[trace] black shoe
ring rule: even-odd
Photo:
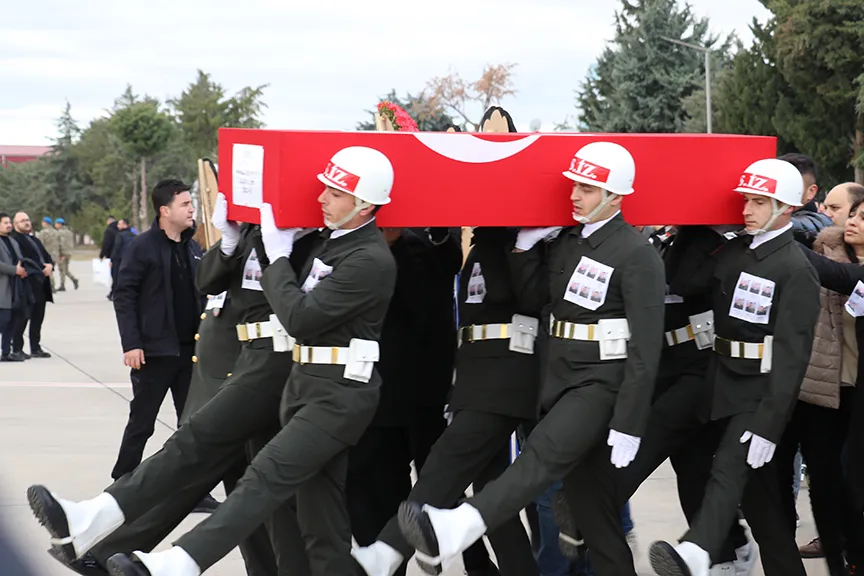
[[[580,556],[580,547],[584,544],[574,524],[572,515],[565,494],[563,490],[557,490],[552,500],[552,505],[553,517],[559,528],[559,539],[558,543],[559,549],[563,556],[571,560],[577,560]]]
[[[107,560],[108,573],[112,576],[151,576],[149,570],[141,563],[136,561],[124,554],[116,554]]]
[[[17,355],[23,359],[23,360],[27,360],[32,359],[30,355],[23,352],[23,350],[21,351],[11,353],[14,355]]]
[[[83,576],[108,576],[109,572],[101,565],[91,553],[86,553],[81,559],[68,562],[65,560],[65,556],[58,547],[53,547],[47,551],[49,555],[69,569]]]
[[[71,280],[73,281],[74,289],[77,290],[78,290],[79,286],[79,281],[76,279]]]
[[[405,501],[400,504],[398,511],[398,523],[401,531],[407,542],[417,551],[429,558],[437,558],[439,554],[439,545],[435,533],[428,515],[422,508],[421,504],[409,501]],[[442,570],[441,563],[432,564],[415,557],[417,564],[424,573],[434,576],[441,574]]]
[[[0,361],[5,362],[23,362],[25,359],[21,356],[15,353],[11,353],[4,355],[0,356]]]
[[[38,350],[31,350],[31,352],[30,356],[33,358],[50,358],[52,354],[45,352],[45,351],[41,349],[36,349]]]
[[[27,493],[28,502],[32,512],[41,525],[45,527],[53,538],[57,540],[69,539],[70,533],[67,517],[61,506],[45,487],[40,485],[33,485],[28,488]],[[78,558],[73,544],[71,543],[54,547],[65,563],[70,563]]]
[[[650,564],[655,573],[660,576],[693,576],[686,563],[676,551],[672,545],[663,541],[657,541],[652,544],[649,550],[649,558]]]
[[[211,495],[207,495],[195,508],[192,513],[203,513],[210,514],[214,512],[218,507],[220,503],[214,499]]]
[[[56,292],[64,292],[66,291],[65,286],[62,286],[58,288],[57,287]]]

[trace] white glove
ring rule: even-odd
[[[236,223],[227,220],[227,199],[221,192],[217,194],[215,206],[211,219],[212,225],[220,231],[222,235],[220,250],[226,256],[231,256],[235,251],[241,237],[240,226]]]
[[[299,228],[279,229],[276,226],[271,203],[264,203],[259,210],[260,214],[261,230],[261,234],[266,254],[271,264],[281,257],[289,258],[293,250],[293,246],[297,233],[303,229]]]
[[[636,457],[641,441],[639,437],[632,436],[618,432],[610,428],[607,443],[612,449],[610,461],[617,468],[623,468],[628,466]]]
[[[532,249],[539,241],[556,237],[558,233],[562,230],[562,227],[529,228],[520,229],[517,235],[516,243],[515,247],[519,250],[526,251]]]
[[[777,445],[747,430],[740,439],[740,443],[746,443],[749,439],[750,443],[747,462],[752,468],[757,469],[761,467],[772,460]]]

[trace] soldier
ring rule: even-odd
[[[609,463],[608,446],[598,446],[587,460],[577,468],[572,480],[575,489],[569,502],[570,513],[587,541],[591,541],[591,559],[601,557],[615,566],[614,574],[635,574],[632,558],[620,530],[620,508],[646,479],[669,457],[676,473],[680,504],[688,522],[692,522],[699,508],[706,480],[697,457],[704,451],[704,420],[701,414],[708,393],[706,376],[710,360],[714,324],[710,291],[710,279],[714,269],[713,264],[726,242],[721,229],[698,226],[678,228],[664,227],[654,232],[649,239],[661,252],[666,266],[667,291],[665,310],[665,339],[649,422],[638,455],[630,466],[618,470]],[[755,545],[749,543],[739,522],[734,522],[722,555],[715,560],[716,574],[748,574],[756,561]],[[570,533],[562,526],[561,546],[574,539],[570,525]]]
[[[309,560],[314,574],[342,576],[351,570],[350,529],[344,502],[344,484],[348,450],[356,442],[375,413],[380,380],[373,366],[378,357],[377,342],[395,281],[395,263],[373,217],[377,207],[388,203],[393,180],[392,166],[384,154],[368,148],[352,147],[338,151],[318,179],[327,186],[319,198],[328,232],[312,236],[313,248],[298,277],[289,263],[298,229],[277,230],[269,204],[261,208],[263,250],[245,262],[243,281],[259,279],[266,300],[272,303],[279,324],[243,326],[248,343],[243,351],[258,357],[268,346],[257,337],[271,330],[283,345],[288,343],[280,325],[302,342],[291,347],[295,364],[284,390],[282,406],[283,428],[257,455],[236,488],[216,512],[178,540],[175,546],[165,552],[120,554],[109,559],[108,567],[114,576],[197,576],[214,564],[296,493],[300,526],[310,539]],[[214,398],[173,435],[162,450],[96,498],[78,503],[56,499],[44,487],[34,486],[28,492],[35,513],[68,555],[77,558],[124,523],[134,521],[170,492],[186,484],[191,477],[230,465],[248,438],[261,428],[260,418],[278,402],[273,374],[284,362],[269,354],[263,363],[240,364],[247,373],[233,376]],[[255,265],[265,264],[263,277],[255,273]]]
[[[697,515],[678,546],[656,541],[650,548],[650,563],[660,576],[707,576],[712,560],[718,558],[729,528],[736,519],[739,501],[760,549],[765,576],[805,576],[805,572],[791,528],[781,506],[776,470],[771,460],[794,406],[810,358],[814,326],[820,308],[817,276],[793,239],[791,218],[794,208],[801,205],[803,179],[793,165],[781,160],[766,158],[748,166],[735,190],[744,195],[744,217],[749,237],[735,238],[720,253],[713,274],[707,279],[711,286],[715,326],[714,344],[708,378],[712,392],[710,440],[699,452],[710,468],[710,477]]]
[[[52,218],[45,216],[42,221],[42,228],[37,234],[37,236],[55,264],[54,269],[49,277],[52,292],[56,292],[54,272],[59,272],[59,239],[56,231],[53,226]]]
[[[612,447],[612,463],[618,467],[627,467],[636,455],[647,420],[661,349],[665,284],[661,258],[642,235],[620,216],[621,197],[632,193],[636,167],[628,150],[611,142],[594,142],[579,149],[564,176],[574,181],[572,194],[573,218],[581,224],[559,232],[544,258],[543,240],[558,229],[524,229],[518,234],[511,260],[515,280],[521,294],[540,294],[548,304],[543,314],[549,316],[550,337],[545,362],[541,405],[545,414],[530,435],[517,459],[504,473],[455,510],[443,510],[409,501],[400,506],[399,525],[406,539],[416,550],[420,566],[429,573],[438,573],[441,564],[513,516],[562,477],[565,491],[571,491],[572,470],[604,438]],[[596,562],[597,572],[605,573],[602,563]]]
[[[57,218],[54,223],[57,238],[55,246],[56,252],[56,257],[52,253],[52,258],[59,263],[60,273],[60,286],[57,291],[65,291],[65,278],[68,276],[71,280],[76,291],[79,286],[79,282],[77,278],[69,272],[69,266],[75,243],[74,235],[71,230],[66,227],[64,218]]]

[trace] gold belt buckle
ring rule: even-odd
[[[473,325],[462,328],[462,342],[474,343],[473,332]]]
[[[253,324],[256,337],[257,338],[261,338],[262,336],[262,329],[260,321]]]
[[[299,364],[303,364],[301,357],[301,346],[295,344],[295,345],[292,351],[292,358],[295,363]]]
[[[553,331],[554,335],[557,339],[562,337],[562,333],[563,323],[560,321],[556,321],[553,327]]]
[[[249,341],[248,330],[246,324],[241,324],[236,326],[237,336],[239,341],[244,342]]]

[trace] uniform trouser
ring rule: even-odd
[[[568,499],[570,510],[591,552],[592,563],[600,567],[598,573],[613,576],[632,576],[636,574],[621,524],[621,509],[641,485],[666,459],[670,457],[677,476],[677,484],[681,506],[688,523],[692,522],[699,509],[708,477],[707,471],[693,457],[702,451],[706,443],[706,427],[699,417],[699,409],[705,393],[704,374],[693,373],[680,375],[655,401],[636,458],[629,466],[617,470],[610,462],[611,448],[602,443],[593,449],[590,456],[572,474]],[[735,560],[735,548],[747,544],[747,538],[740,523],[734,522],[721,555],[713,561],[717,563]]]
[[[73,282],[77,283],[77,278],[73,275],[69,271],[70,256],[65,256],[67,257],[63,257],[59,260],[60,276],[60,287],[63,288],[65,287],[65,278],[68,276]]]
[[[747,430],[753,414],[740,414],[708,423],[709,440],[701,451],[705,466],[710,468],[710,475],[700,509],[682,540],[692,542],[708,552],[712,560],[719,557],[730,527],[736,521],[739,502],[755,539],[759,545],[763,571],[766,576],[806,576],[795,539],[794,531],[790,529],[784,513],[777,478],[777,464],[775,459],[755,471],[747,463],[750,442],[741,443],[740,439]]]
[[[180,347],[179,356],[145,358],[146,362],[139,370],[131,369],[131,377],[133,398],[130,404],[128,421],[121,442],[118,457],[112,472],[112,478],[116,480],[135,469],[141,462],[147,441],[152,436],[159,411],[167,393],[171,391],[177,417],[179,423],[184,408],[192,374],[194,345],[185,345]]]
[[[298,523],[304,538],[312,572],[318,576],[342,576],[351,572],[350,528],[344,503],[344,481],[347,465],[347,445],[316,426],[313,418],[306,419],[306,408],[301,408],[255,457],[235,489],[216,511],[175,543],[189,553],[203,572],[222,558],[271,516],[274,510],[296,495]],[[224,474],[247,439],[271,425],[269,415],[277,413],[284,382],[274,377],[289,361],[279,353],[255,351],[245,346],[237,363],[239,368],[211,401],[193,415],[165,444],[161,450],[106,490],[116,499],[128,522],[134,521],[159,502],[162,494],[177,490],[200,475]]]
[[[785,431],[775,457],[781,496],[787,523],[794,534],[796,523],[796,510],[791,488],[792,480],[789,474],[799,445],[808,470],[810,499],[815,523],[830,574],[843,574],[845,569],[844,556],[844,541],[850,564],[858,564],[864,561],[864,519],[859,511],[855,511],[849,486],[843,471],[842,454],[848,431],[853,388],[847,387],[842,389],[840,409],[826,408],[798,401],[791,420]]]
[[[409,500],[438,507],[452,506],[473,482],[475,490],[479,490],[504,471],[509,463],[509,443],[511,435],[521,421],[517,418],[462,409],[455,414],[453,420],[433,447],[408,498]],[[538,572],[529,540],[519,517],[519,508],[508,518],[502,519],[487,535],[498,559],[500,572],[504,576],[527,576]],[[395,516],[390,519],[377,538],[398,551],[407,560],[414,554],[414,548],[404,539]]]

